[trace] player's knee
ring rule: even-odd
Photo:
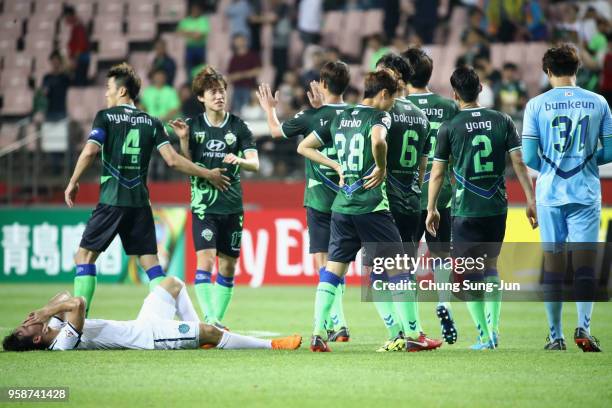
[[[223,334],[222,331],[215,327],[204,323],[199,323],[200,335],[200,344],[208,344],[217,345],[221,340]]]
[[[159,284],[175,298],[177,297],[185,285],[182,280],[173,276],[168,276]]]
[[[97,259],[97,254],[87,249],[80,247],[77,251],[74,257],[75,264],[79,265],[84,264],[90,264],[95,263],[96,257]]]
[[[210,251],[199,251],[196,253],[197,259],[197,265],[198,269],[207,271],[211,271],[214,265],[216,256],[214,252]]]

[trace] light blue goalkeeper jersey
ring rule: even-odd
[[[523,126],[523,139],[537,139],[541,158],[538,178],[536,185],[536,201],[538,205],[551,206],[559,206],[573,203],[588,205],[599,203],[601,199],[601,190],[596,155],[599,143],[605,138],[612,137],[612,119],[609,106],[602,96],[579,87],[570,86],[555,88],[530,100],[526,107]]]

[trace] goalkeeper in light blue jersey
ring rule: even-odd
[[[576,49],[571,45],[565,44],[555,48],[550,48],[543,57],[543,70],[548,76],[553,89],[530,100],[526,107],[523,126],[523,155],[528,166],[540,172],[536,184],[537,213],[545,255],[543,276],[546,309],[550,332],[545,350],[566,350],[561,321],[562,302],[560,298],[566,262],[565,243],[592,243],[598,241],[601,207],[601,193],[598,166],[612,161],[612,118],[608,104],[602,96],[576,86],[576,75],[580,62]],[[577,301],[578,323],[574,336],[575,343],[584,351],[601,351],[597,339],[590,335],[590,328],[595,280],[593,245],[578,247],[573,244],[572,259],[574,274],[574,293]]]

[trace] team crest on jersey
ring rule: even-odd
[[[231,145],[235,143],[237,139],[236,137],[237,136],[230,132],[224,136],[224,138],[225,142],[229,145]]]
[[[178,329],[179,333],[183,334],[188,333],[190,328],[188,324],[183,323],[178,326]]]
[[[359,114],[359,110],[356,110],[352,112],[352,115],[356,115]]]
[[[573,92],[569,91],[566,91],[565,94],[566,97],[570,97],[573,96]]]
[[[203,230],[201,234],[201,235],[205,240],[210,241],[213,237],[213,233],[210,229],[206,228],[208,229]]]
[[[388,114],[386,116],[382,118],[382,121],[384,125],[388,128],[392,127],[391,126],[391,119]]]

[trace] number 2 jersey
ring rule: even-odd
[[[240,181],[240,166],[223,163],[223,159],[230,153],[243,158],[246,151],[256,151],[255,144],[253,140],[252,133],[245,122],[235,115],[227,112],[222,123],[218,126],[213,126],[209,121],[205,113],[186,120],[190,128],[189,141],[189,148],[192,162],[208,169],[221,168],[228,170],[223,174],[230,178],[230,188],[224,192],[219,191],[204,179],[191,176],[191,207],[194,214],[203,219],[205,213],[214,214],[234,214],[243,212],[242,188]]]
[[[304,196],[304,206],[326,213],[331,213],[331,208],[339,188],[338,185],[339,178],[336,172],[332,169],[309,160],[305,159],[306,190]],[[332,120],[345,109],[347,108],[347,104],[326,104],[316,109],[308,109],[297,113],[295,117],[285,122],[280,126],[284,137],[291,138],[302,136],[306,137],[314,130],[319,127],[329,126]],[[337,160],[336,151],[332,141],[318,149],[320,152],[332,160]]]
[[[504,179],[506,164],[506,153],[521,149],[521,142],[512,119],[506,114],[487,108],[463,109],[451,120],[443,124],[439,129],[434,160],[448,162],[451,155],[456,182],[452,207],[452,215],[462,217],[487,217],[507,213],[507,198]]]
[[[100,183],[100,203],[114,206],[129,207],[142,207],[150,205],[148,189],[146,184],[149,164],[154,146],[158,149],[166,144],[170,143],[162,122],[131,105],[124,104],[99,111],[94,120],[87,142],[95,143],[101,147],[103,168]]]
[[[538,140],[541,163],[536,185],[536,201],[538,205],[549,206],[559,206],[572,203],[588,205],[599,203],[601,199],[601,191],[596,154],[598,143],[606,137],[612,137],[612,119],[609,106],[602,96],[578,87],[569,86],[554,88],[530,100],[525,109],[522,138]]]
[[[337,153],[338,161],[342,165],[345,185],[337,194],[332,205],[332,212],[351,215],[364,214],[378,211],[389,210],[389,203],[387,195],[385,182],[375,188],[367,190],[363,188],[364,179],[375,167],[375,163],[372,150],[371,131],[378,126],[382,127],[388,131],[391,126],[391,120],[389,113],[364,105],[355,105],[357,106],[346,109],[331,122],[331,126],[320,126],[313,132],[322,144],[324,146],[333,141]]]

